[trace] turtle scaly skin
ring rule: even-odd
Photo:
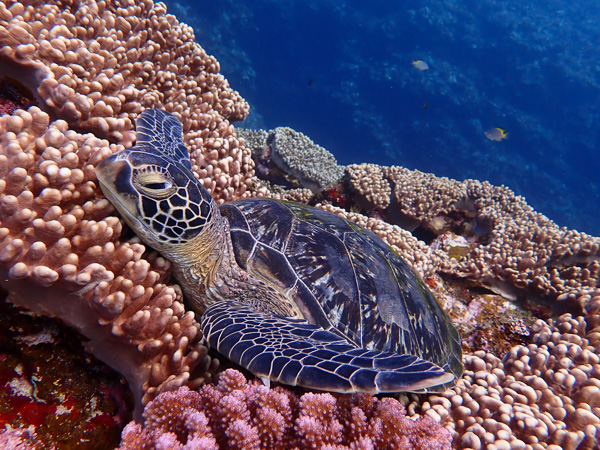
[[[446,314],[426,286],[404,261],[373,233],[330,213],[300,204],[261,199],[246,199],[218,206],[192,173],[188,152],[183,143],[181,123],[173,116],[161,110],[145,110],[137,120],[137,141],[135,146],[107,157],[95,170],[105,194],[140,238],[172,261],[175,276],[183,288],[186,299],[201,317],[201,324],[206,341],[221,354],[263,379],[310,388],[339,392],[423,392],[442,389],[454,382],[463,371],[460,337]]]

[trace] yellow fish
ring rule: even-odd
[[[421,71],[424,71],[429,69],[429,67],[427,63],[421,60],[417,60],[412,62],[412,65],[416,68]]]
[[[485,137],[493,141],[501,141],[505,139],[507,139],[508,133],[506,133],[504,129],[498,128],[493,128],[486,131],[485,132]]]

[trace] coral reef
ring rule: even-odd
[[[164,284],[169,276],[169,264],[160,258],[143,258],[145,247],[135,241],[121,240],[122,226],[108,201],[100,197],[93,170],[94,165],[118,146],[112,146],[90,134],[82,135],[68,129],[67,124],[60,119],[50,123],[49,115],[32,106],[28,111],[18,110],[14,115],[0,117],[1,176],[0,213],[2,241],[0,245],[2,285],[11,292],[10,301],[36,312],[58,316],[89,339],[87,346],[95,355],[125,375],[140,404],[152,397],[154,392],[188,382],[193,369],[206,370],[210,362],[200,341],[199,326],[192,313],[184,311],[179,290]]]
[[[600,428],[600,357],[598,353],[598,327],[600,319],[597,315],[585,318],[565,314],[554,320],[538,320],[532,327],[535,334],[530,345],[513,347],[502,360],[481,350],[465,358],[465,373],[455,388],[429,398],[423,405],[422,410],[454,431],[455,446],[459,448],[483,448],[488,445],[508,449],[522,448],[585,449],[597,448]]]
[[[132,399],[125,380],[105,365],[97,361],[83,349],[80,336],[71,329],[48,318],[36,317],[20,312],[5,301],[6,292],[0,292],[0,430],[5,430],[5,434],[0,433],[0,448],[9,449],[18,448],[18,441],[22,441],[23,448],[50,448],[54,445],[59,448],[110,449],[118,445],[121,429],[131,418]]]
[[[508,188],[474,180],[458,181],[397,167],[364,165],[347,167],[348,187],[357,196],[355,204],[366,215],[321,203],[316,205],[372,230],[403,256],[428,282],[464,333],[466,373],[452,390],[407,404],[410,413],[428,415],[453,431],[455,448],[570,448],[597,448],[600,428],[600,409],[596,405],[595,394],[600,384],[600,350],[595,341],[598,327],[600,239],[560,227],[535,211]],[[467,295],[453,292],[451,286],[460,284]],[[480,294],[483,286],[502,295]],[[556,312],[570,311],[552,319]]]
[[[367,394],[341,395],[305,393],[300,397],[283,388],[268,389],[258,379],[248,383],[241,373],[232,369],[228,369],[220,375],[218,386],[206,385],[196,392],[183,387],[176,391],[161,394],[145,407],[145,426],[132,422],[124,428],[120,450],[129,450],[164,447],[176,448],[301,449],[305,448],[366,449],[380,448],[449,449],[451,441],[449,432],[427,416],[413,421],[406,416],[404,407],[395,399],[387,398],[380,400]]]
[[[178,286],[167,286],[171,266],[164,260],[150,253],[123,228],[111,205],[101,194],[92,168],[104,157],[134,142],[131,120],[144,108],[151,105],[172,111],[183,119],[195,170],[219,202],[245,195],[254,172],[249,152],[241,147],[228,120],[243,119],[249,107],[218,73],[219,65],[194,42],[192,30],[165,13],[164,5],[148,1],[78,2],[76,9],[58,1],[43,4],[11,1],[0,4],[0,78],[11,85],[18,79],[20,89],[27,88],[35,105],[0,117],[0,271],[3,286],[10,291],[9,300],[38,313],[57,316],[89,338],[86,347],[125,376],[136,398],[137,411],[159,392],[186,384],[194,386],[210,378],[211,363],[192,312],[186,312]]]
[[[489,342],[506,335],[480,332],[481,340],[466,339],[465,374],[455,387],[439,395],[405,398],[407,416],[396,401],[363,395],[347,397],[308,393],[301,397],[282,387],[271,389],[227,371],[217,386],[204,385],[197,394],[180,386],[196,388],[211,379],[217,361],[209,359],[193,314],[185,310],[179,288],[169,284],[170,264],[144,247],[122,224],[98,187],[92,168],[104,157],[133,143],[132,119],[145,107],[161,107],[181,118],[196,173],[219,203],[250,195],[316,201],[307,189],[278,190],[258,183],[249,151],[241,144],[230,121],[243,119],[249,107],[218,73],[219,64],[194,43],[192,30],[165,13],[164,5],[148,1],[10,2],[0,3],[0,100],[3,115],[0,119],[0,279],[12,302],[38,313],[59,317],[86,337],[85,347],[125,376],[135,397],[137,419],[146,403],[146,424],[128,424],[123,434],[123,448],[227,445],[274,446],[279,442],[364,448],[381,447],[385,439],[425,439],[428,447],[449,446],[448,435],[438,428],[438,422],[452,434],[454,448],[598,448],[600,369],[600,239],[557,226],[507,188],[473,180],[458,181],[397,167],[359,165],[346,167],[346,183],[331,188],[317,206],[340,215],[379,234],[423,276],[460,324],[481,320],[483,308],[487,317],[511,316],[516,308],[526,308],[530,315],[509,317],[501,323],[518,335],[508,349]],[[2,432],[0,442],[27,442],[33,437],[22,430]],[[490,346],[473,353],[472,348],[486,339]],[[482,286],[504,295],[504,302],[489,294]],[[273,426],[261,428],[257,413]],[[383,426],[393,420],[407,430]],[[502,306],[508,298],[518,300],[509,308]]]
[[[315,143],[307,136],[288,127],[279,127],[267,132],[263,130],[238,129],[237,133],[247,141],[248,147],[252,152],[256,161],[257,171],[259,178],[282,184],[309,189],[313,194],[330,187],[339,181],[343,175],[344,168],[338,165],[334,156],[324,148]]]
[[[447,252],[438,252],[432,261],[436,271],[477,280],[495,290],[511,296],[528,295],[553,299],[579,311],[595,312],[600,306],[600,239],[558,226],[543,215],[533,210],[522,197],[517,196],[508,188],[474,180],[459,181],[398,167],[382,167],[365,164],[346,168],[351,187],[357,194],[365,212],[379,210],[388,222],[400,225],[418,235],[429,235],[431,240],[449,231],[463,237],[470,246],[459,259]]]
[[[219,63],[194,42],[193,30],[166,13],[164,4],[149,1],[79,1],[73,9],[68,3],[57,1],[43,2],[11,1],[0,3],[0,78],[10,84],[17,80],[20,87],[29,89],[37,105],[54,119],[59,118],[66,121],[70,129],[80,132],[91,132],[97,137],[128,146],[134,141],[133,120],[146,107],[160,107],[177,115],[184,125],[184,131],[195,167],[206,187],[222,200],[230,200],[244,193],[252,168],[251,156],[241,147],[228,121],[243,120],[250,107],[219,73]]]
[[[391,223],[401,223],[413,230],[412,234],[379,218],[346,211],[328,204],[318,205],[370,229],[381,236],[425,276],[441,273],[452,283],[457,279],[466,279],[499,292],[509,299],[525,301],[520,305],[543,317],[530,327],[515,313],[495,307],[495,329],[486,337],[497,338],[500,325],[510,328],[509,332],[523,336],[531,334],[530,343],[511,347],[501,360],[490,352],[476,351],[465,356],[465,373],[454,388],[441,395],[430,396],[424,403],[414,402],[407,409],[429,415],[453,431],[454,446],[458,448],[542,448],[597,448],[600,428],[600,410],[596,405],[595,394],[600,384],[600,350],[596,342],[599,317],[600,286],[599,281],[600,239],[560,227],[532,209],[523,198],[516,196],[508,188],[474,180],[457,181],[396,167],[359,166],[347,169],[351,187],[359,196],[358,203],[366,214],[376,211]],[[459,322],[486,303],[485,296],[475,296],[466,306],[454,305],[453,317]],[[412,235],[428,235],[430,246]],[[553,319],[553,311],[571,311]],[[364,182],[363,177],[371,177],[372,182]],[[473,342],[468,335],[465,343]]]

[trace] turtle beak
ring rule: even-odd
[[[119,211],[123,216],[132,215],[136,216],[136,202],[138,195],[131,183],[131,167],[125,156],[121,151],[106,158],[96,166],[95,171],[97,177],[101,188],[104,194]]]
[[[124,162],[117,159],[118,154],[113,154],[100,162],[95,168],[95,172],[101,187],[105,195],[107,189],[112,191],[116,187],[115,184],[119,173],[123,170]]]
[[[113,154],[100,162],[95,168],[95,172],[99,182],[103,190],[109,186],[113,186],[117,177],[117,173],[122,169],[123,162],[120,163],[116,162],[116,158],[117,154]]]

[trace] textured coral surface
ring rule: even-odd
[[[254,166],[247,151],[240,146],[227,119],[241,119],[247,114],[248,106],[218,72],[220,65],[194,42],[192,30],[165,13],[164,5],[147,2],[87,2],[65,2],[3,2],[0,6],[0,76],[6,91],[28,92],[29,101],[37,105],[0,117],[0,270],[4,286],[11,292],[10,300],[35,311],[59,317],[88,337],[87,348],[126,376],[139,408],[162,390],[205,381],[210,364],[193,313],[185,311],[178,287],[164,285],[169,278],[170,264],[146,251],[124,228],[98,187],[93,168],[101,159],[135,140],[130,121],[146,106],[162,107],[178,115],[185,124],[186,136],[196,171],[219,202],[244,195]]]
[[[370,217],[324,204],[320,206],[373,230],[410,261],[420,272],[459,325],[465,344],[465,373],[455,388],[412,405],[407,409],[431,416],[453,431],[455,448],[597,448],[600,425],[600,412],[595,399],[600,392],[600,349],[596,342],[600,296],[600,239],[560,227],[532,209],[523,198],[514,195],[508,188],[474,180],[460,182],[398,167],[350,166],[346,172],[351,192],[358,196],[357,206]],[[402,224],[410,233],[393,224]],[[502,295],[493,295],[489,289]]]
[[[192,30],[167,14],[164,5],[148,1],[0,2],[0,200],[0,284],[10,292],[8,300],[37,313],[59,318],[82,334],[85,348],[120,372],[129,383],[139,420],[145,403],[147,423],[126,426],[123,445],[137,446],[136,436],[165,447],[199,439],[206,447],[247,442],[250,448],[265,443],[353,445],[357,448],[380,448],[385,439],[405,439],[389,430],[407,427],[404,437],[416,435],[429,422],[428,448],[448,446],[448,436],[433,425],[438,422],[451,434],[453,448],[597,448],[600,425],[600,239],[557,226],[507,188],[475,180],[456,181],[398,167],[359,165],[346,167],[344,181],[316,195],[306,189],[284,190],[261,185],[254,175],[254,163],[229,122],[245,118],[249,107],[219,73],[219,63],[194,42]],[[252,194],[309,202],[368,228],[383,238],[419,272],[460,326],[465,342],[465,374],[453,389],[428,397],[403,396],[407,418],[396,400],[357,396],[344,399],[326,394],[295,394],[281,386],[271,390],[230,374],[216,387],[205,385],[199,395],[179,387],[198,388],[211,379],[217,362],[208,355],[194,314],[186,310],[179,287],[170,282],[170,263],[145,248],[120,221],[98,187],[93,168],[102,158],[135,142],[132,120],[146,107],[161,107],[181,118],[196,174],[220,203]],[[15,414],[12,431],[0,434],[0,443],[44,439],[43,429],[35,437],[19,427],[32,423],[21,419],[33,410],[35,420],[49,411],[70,410],[69,396],[78,392],[63,377],[42,404],[24,396],[36,380],[27,378],[8,353],[4,380],[20,389],[5,405],[23,404],[1,414]],[[188,398],[194,404],[187,419],[167,405]],[[274,425],[266,430],[256,419],[258,414]],[[5,324],[3,330],[11,340],[18,331]],[[65,414],[89,414],[84,405]],[[85,423],[76,441],[85,442]],[[155,401],[160,392],[177,391]],[[59,431],[54,444],[66,438]]]
[[[20,312],[14,307],[5,302],[6,293],[2,292],[0,303],[0,429],[21,430],[21,439],[29,445],[36,445],[41,448],[55,445],[59,448],[110,449],[118,445],[120,432],[131,416],[132,399],[124,379],[103,364],[97,361],[83,349],[79,336],[70,329],[46,318],[34,317]],[[0,436],[0,448],[13,448],[13,444],[3,443]]]
[[[299,397],[288,390],[280,388],[270,389],[257,380],[249,383],[241,373],[231,368],[220,374],[218,386],[205,385],[199,392],[191,391],[184,387],[176,391],[162,394],[146,406],[144,414],[145,420],[144,427],[132,421],[124,430],[120,449],[143,449],[167,445],[171,448],[303,449],[307,448],[364,449],[387,448],[450,449],[451,434],[428,416],[414,421],[406,417],[404,407],[396,400],[389,398],[379,400],[368,394],[336,395],[325,393],[306,393]]]

